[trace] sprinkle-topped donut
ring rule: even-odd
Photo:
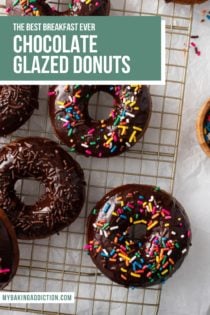
[[[74,151],[76,151],[87,156],[104,157],[110,157],[120,154],[135,144],[143,135],[148,125],[151,112],[151,98],[147,86],[133,85],[108,85],[90,86],[86,85],[64,86],[60,85],[51,87],[49,93],[49,107],[50,115],[55,131],[60,139]],[[108,119],[98,121],[91,118],[88,112],[88,106],[91,96],[95,93],[102,91],[108,93],[114,98],[114,103]]]
[[[11,280],[15,274],[16,272],[19,260],[19,252],[16,235],[15,234],[14,228],[7,217],[5,213],[1,208],[0,210],[0,289],[3,289]]]
[[[41,16],[81,16],[93,16],[95,15],[100,16],[104,16],[109,14],[110,6],[110,0],[70,0],[67,10],[61,12],[57,10],[52,6],[45,0],[16,0],[11,5],[11,0],[7,0],[7,7],[6,12],[9,14],[20,15],[20,14],[24,15]],[[21,7],[21,11],[15,8],[17,7]]]
[[[87,239],[88,243],[85,247],[88,251],[93,261],[103,274],[112,280],[127,287],[130,286],[147,286],[159,284],[168,278],[179,268],[188,252],[191,241],[191,233],[189,220],[183,208],[175,199],[165,192],[156,187],[140,185],[131,184],[119,187],[109,192],[98,202],[88,218],[87,233]]]
[[[8,215],[16,230],[17,238],[29,239],[46,237],[59,231],[73,222],[79,214],[83,205],[84,199],[84,177],[83,172],[79,165],[69,154],[53,141],[42,138],[24,138],[4,146],[0,151],[0,206]],[[17,180],[26,178],[32,177],[36,180],[42,182],[45,186],[46,191],[34,205],[27,205],[16,195],[14,187]]]
[[[26,122],[33,113],[34,109],[38,108],[38,96],[39,90],[38,86],[30,86],[8,85],[0,86],[0,137],[11,133],[17,129]]]

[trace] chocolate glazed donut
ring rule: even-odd
[[[14,228],[7,217],[5,213],[1,208],[0,210],[0,289],[3,289],[11,280],[15,274],[16,272],[19,260],[19,252],[16,235],[14,229]]]
[[[83,172],[78,163],[65,151],[54,142],[50,140],[36,137],[38,138],[25,138],[11,143],[3,147],[0,151],[0,206],[7,214],[15,228],[18,238],[25,239],[43,238],[59,231],[70,224],[76,219],[80,212],[84,202],[85,186]],[[46,191],[34,205],[27,205],[22,202],[16,194],[14,187],[17,180],[32,177],[36,180],[40,181],[45,185]]]
[[[165,0],[167,4],[168,3],[171,2],[175,3],[184,4],[192,5],[193,4],[200,4],[207,1],[208,0]]]
[[[21,1],[16,1],[14,6],[10,4],[10,1],[7,1],[7,13],[17,15],[24,14],[22,15],[45,16],[102,16],[109,15],[110,7],[110,0],[92,0],[88,1],[78,0],[71,0],[68,6],[69,8],[62,12],[59,11],[50,6],[45,0],[23,0]],[[21,6],[22,12],[14,9],[19,3]]]
[[[148,126],[151,114],[152,105],[149,90],[147,86],[133,85],[103,85],[93,86],[89,85],[65,86],[51,86],[49,93],[49,108],[51,120],[57,135],[64,143],[70,147],[72,151],[76,151],[86,156],[105,157],[111,157],[120,154],[135,144],[143,135]],[[95,120],[90,117],[88,110],[89,100],[93,94],[102,91],[112,95],[114,101],[108,118],[103,120]]]
[[[0,86],[0,137],[11,133],[17,129],[26,122],[33,113],[34,109],[38,108],[38,96],[39,90],[38,86],[3,85],[4,86]]]
[[[88,218],[87,231],[87,239],[88,243],[85,247],[88,251],[93,261],[100,270],[104,274],[113,281],[127,287],[132,286],[137,286],[144,287],[161,283],[170,277],[181,265],[185,258],[191,244],[191,233],[189,220],[183,208],[176,199],[158,188],[150,186],[133,184],[129,184],[112,190],[108,193],[98,202]]]

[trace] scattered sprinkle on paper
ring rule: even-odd
[[[203,9],[201,12],[201,21],[202,23],[206,21],[207,20],[209,20],[210,22],[210,11],[206,9]]]
[[[200,51],[196,42],[195,41],[191,41],[190,44],[191,47],[193,48],[196,55],[199,56],[201,55],[201,51]],[[197,35],[193,35],[192,34],[191,39],[197,39],[200,37]]]

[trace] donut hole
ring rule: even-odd
[[[147,230],[147,226],[144,224],[138,224],[136,225],[134,224],[128,227],[128,237],[129,235],[130,239],[135,240],[141,240],[146,234]]]
[[[68,10],[69,10],[69,5],[72,4],[72,1],[66,0],[67,1],[63,0],[59,1],[53,0],[49,0],[47,1],[46,1],[51,7],[56,9],[56,10],[60,12],[64,12]]]
[[[113,102],[115,102],[115,101],[114,97],[110,94],[106,92],[102,91],[98,91],[100,92],[96,92],[90,97],[88,109],[89,117],[90,115],[91,119],[100,121],[103,120],[107,120],[109,117],[110,113],[113,109]]]
[[[45,185],[39,181],[33,178],[28,178],[24,179],[21,179],[17,180],[14,187],[15,189],[15,191],[18,197],[20,197],[22,201],[26,206],[30,206],[34,204],[42,198],[42,197],[45,193]]]

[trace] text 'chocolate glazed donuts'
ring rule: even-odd
[[[17,237],[24,239],[43,238],[59,231],[73,222],[78,216],[84,203],[85,185],[83,172],[79,165],[69,154],[53,141],[47,139],[35,138],[26,138],[15,141],[3,147],[0,151],[0,206],[7,213],[16,230]],[[15,192],[14,186],[17,180],[31,177],[38,181],[42,182],[45,186],[46,191],[34,205],[27,205],[22,202]]]
[[[88,243],[85,247],[88,251],[93,261],[100,270],[104,274],[113,281],[125,286],[140,286],[142,287],[159,284],[169,278],[181,265],[185,258],[191,244],[191,232],[189,220],[182,206],[178,203],[176,199],[158,188],[150,186],[133,184],[129,184],[112,190],[103,197],[96,205],[89,216],[87,228],[87,239]]]

